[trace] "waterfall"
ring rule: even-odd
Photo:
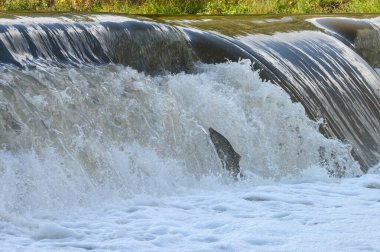
[[[380,161],[380,122],[379,75],[353,48],[336,37],[316,29],[268,34],[247,33],[234,35],[193,27],[191,22],[186,27],[146,18],[133,19],[120,16],[90,15],[59,18],[27,18],[3,19],[0,25],[0,178],[2,185],[0,210],[22,212],[29,209],[58,208],[70,205],[85,205],[90,202],[111,197],[127,197],[141,193],[166,195],[188,188],[201,187],[224,183],[230,179],[224,170],[208,135],[208,128],[212,127],[226,138],[241,157],[240,165],[246,181],[253,181],[257,178],[279,180],[290,177],[302,177],[311,170],[335,177],[356,177]],[[280,22],[290,22],[287,18]]]

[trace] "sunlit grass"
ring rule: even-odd
[[[132,14],[279,14],[283,13],[292,14],[317,13],[380,13],[380,0],[0,0],[0,10],[9,10],[20,11],[24,10],[35,11],[73,11],[106,12],[118,12]]]

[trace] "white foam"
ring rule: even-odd
[[[366,233],[362,224],[351,230],[351,239],[344,241],[342,220],[352,226],[362,221],[360,213],[373,217],[377,211],[362,206],[376,204],[373,184],[378,175],[342,181],[328,177],[326,168],[333,169],[335,164],[346,167],[347,177],[360,173],[358,164],[351,159],[349,146],[336,140],[324,138],[318,131],[318,123],[308,119],[302,106],[291,102],[286,92],[273,84],[261,81],[257,73],[252,71],[249,60],[241,62],[215,65],[199,65],[194,74],[181,74],[152,77],[123,66],[108,66],[59,69],[55,68],[30,70],[0,69],[0,82],[3,86],[0,96],[1,121],[0,138],[3,144],[0,156],[0,235],[3,250],[55,251],[64,250],[74,251],[84,249],[126,251],[231,250],[246,251],[254,249],[269,251],[289,251],[310,249],[310,240],[304,239],[305,235],[323,237],[325,242],[317,242],[318,248],[327,249],[347,248],[364,249],[364,243],[355,243],[353,236],[366,241],[366,246],[376,248],[376,224]],[[223,170],[207,134],[208,127],[216,129],[227,138],[242,157],[241,164],[245,179],[234,183]],[[340,239],[337,243],[330,234],[336,232]],[[313,229],[314,225],[323,228],[324,232]],[[352,206],[352,194],[356,197]]]
[[[220,162],[204,129],[213,128],[225,136],[242,157],[241,165],[246,181],[241,183],[259,183],[260,179],[298,181],[326,180],[326,169],[333,170],[337,167],[345,167],[347,176],[360,175],[359,166],[350,156],[350,147],[336,140],[324,138],[318,131],[318,123],[308,119],[302,106],[293,102],[280,87],[261,81],[257,73],[252,71],[249,60],[240,62],[216,65],[199,65],[197,74],[187,74],[183,73],[152,78],[129,68],[117,66],[32,70],[1,70],[3,84],[9,88],[1,93],[4,110],[3,121],[12,124],[3,126],[0,134],[4,147],[0,154],[0,177],[2,189],[0,193],[0,208],[5,212],[23,213],[37,211],[47,212],[70,207],[91,205],[110,198],[128,198],[138,194],[169,195],[185,192],[190,188],[217,188],[227,181]]]
[[[67,228],[61,226],[54,223],[49,223],[51,224],[44,224],[40,225],[36,231],[35,230],[34,238],[38,240],[49,239],[56,239],[75,238],[75,233],[71,230]]]
[[[72,209],[68,212],[33,217],[32,221],[42,223],[37,227],[32,228],[28,225],[0,220],[0,227],[2,247],[3,251],[80,251],[87,248],[96,251],[217,251],[330,251],[376,251],[380,245],[378,237],[380,222],[378,217],[379,187],[379,174],[368,174],[359,178],[353,178],[336,181],[297,183],[288,184],[282,183],[269,183],[265,185],[230,184],[216,189],[191,189],[186,193],[169,196],[159,196],[139,195],[123,201],[103,202],[95,206],[82,209]]]

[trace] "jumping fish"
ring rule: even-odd
[[[209,128],[210,137],[212,142],[221,161],[223,166],[233,177],[237,178],[241,176],[239,162],[241,158],[241,156],[236,152],[235,151],[230,143],[223,135],[216,131],[212,128]]]

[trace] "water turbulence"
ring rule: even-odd
[[[245,36],[239,39],[262,58],[266,63],[268,68],[272,68],[282,81],[280,85],[296,100],[304,104],[308,114],[313,118],[323,117],[326,123],[321,130],[329,137],[335,136],[349,142],[353,147],[353,153],[360,162],[365,171],[380,161],[380,77],[363,59],[349,48],[334,38],[319,32],[311,31],[302,31],[304,32],[279,33],[272,36],[262,35]]]
[[[310,170],[341,177],[361,175],[360,166],[351,156],[351,148],[364,171],[379,161],[379,82],[379,76],[361,57],[335,38],[318,31],[309,31],[263,35],[228,36],[186,27],[173,26],[144,18],[132,19],[119,16],[77,16],[61,18],[27,18],[3,19],[0,25],[0,177],[2,188],[0,195],[0,212],[21,212],[37,209],[54,209],[71,205],[85,205],[90,202],[112,197],[124,197],[144,193],[156,195],[175,193],[187,188],[208,187],[229,182],[229,173],[221,167],[221,155],[214,147],[208,128],[214,129],[228,145],[225,150],[232,150],[243,174],[243,180],[253,183],[256,177],[274,179],[303,176]],[[319,132],[321,122],[309,118],[326,120],[323,125],[326,135],[340,138],[328,138]],[[212,51],[213,45],[221,49]]]

